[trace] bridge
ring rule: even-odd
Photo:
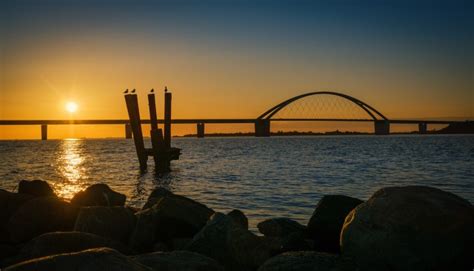
[[[378,135],[386,135],[390,133],[390,124],[418,124],[420,134],[426,133],[428,124],[448,124],[459,123],[463,121],[435,120],[427,120],[389,119],[373,107],[362,101],[351,96],[337,92],[325,91],[319,91],[302,94],[281,102],[254,119],[172,119],[172,124],[196,124],[198,137],[204,137],[205,131],[205,124],[253,124],[255,128],[255,135],[261,137],[270,136],[271,122],[279,122],[284,121],[288,122],[309,121],[336,122],[373,122],[374,126],[374,133]],[[0,125],[39,125],[41,128],[41,138],[46,141],[47,137],[48,125],[125,125],[125,138],[131,138],[132,134],[130,124],[128,119],[111,119],[99,120],[91,119],[89,120],[0,120]],[[150,124],[150,120],[142,120],[141,124]],[[164,119],[158,119],[158,123],[164,123]]]

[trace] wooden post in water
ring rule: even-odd
[[[128,112],[133,135],[133,137],[140,166],[140,169],[143,171],[147,169],[147,162],[148,158],[147,153],[144,146],[142,130],[138,104],[137,95],[133,94],[126,94],[125,97]]]
[[[150,93],[148,96],[149,108],[151,128],[150,133],[151,140],[152,146],[152,151],[156,169],[161,172],[169,171],[169,160],[166,155],[163,136],[162,130],[158,129],[157,114],[156,108],[155,97],[154,93]]]
[[[172,94],[168,92],[167,88],[165,86],[165,95],[164,122],[164,139],[165,147],[166,149],[170,149],[171,145],[171,106]]]

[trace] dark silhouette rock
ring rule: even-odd
[[[130,239],[130,245],[137,251],[145,251],[158,241],[170,242],[174,238],[192,238],[206,223],[211,215],[214,213],[213,210],[198,202],[182,196],[172,194],[162,198],[152,207],[143,211],[136,213],[137,221],[135,228]]]
[[[474,243],[474,210],[472,205],[467,201],[451,193],[434,188],[419,186],[407,186],[405,187],[390,187],[381,189],[374,193],[368,201],[360,205],[347,216],[341,234],[341,246],[343,254],[354,258],[361,270],[472,270],[474,257],[472,247]]]
[[[79,252],[60,254],[49,256],[39,258],[23,262],[7,267],[4,271],[27,271],[50,270],[73,271],[99,271],[112,270],[147,271],[153,270],[110,248],[95,248],[91,249],[85,250]]]
[[[297,251],[306,251],[311,250],[313,249],[311,244],[306,238],[306,234],[302,232],[293,232],[283,237],[280,237],[281,247],[280,252]]]
[[[363,202],[358,199],[341,195],[325,195],[318,203],[309,221],[307,230],[308,234],[314,241],[314,245],[316,250],[336,253],[340,252],[339,239],[340,234],[345,218],[350,211]]]
[[[27,194],[36,197],[52,197],[56,196],[53,190],[50,186],[46,181],[38,180],[34,180],[30,181],[26,180],[22,180],[19,182],[18,193]]]
[[[8,265],[7,261],[5,260],[7,259],[14,256],[18,254],[19,250],[18,247],[12,245],[6,244],[1,244],[0,242],[0,271],[1,269],[1,268]]]
[[[39,197],[30,200],[21,205],[9,219],[7,226],[12,241],[16,243],[27,241],[44,233],[56,231],[69,231],[73,229],[76,218],[78,212],[78,208],[55,197]]]
[[[257,224],[257,228],[258,228],[260,232],[266,236],[273,237],[279,237],[286,236],[294,232],[301,233],[306,231],[306,227],[302,225],[295,221],[288,218],[271,218],[273,219],[268,219],[264,221]]]
[[[172,249],[175,250],[181,250],[185,249],[190,242],[191,242],[192,238],[174,238],[171,243],[172,245]]]
[[[83,206],[124,206],[126,200],[126,196],[120,193],[113,191],[108,185],[100,183],[102,184],[96,184],[89,186],[86,190],[79,192],[71,199],[71,203],[76,205]]]
[[[354,265],[350,260],[337,255],[330,254],[312,251],[301,251],[297,252],[287,252],[271,258],[262,265],[257,271],[348,271],[357,270]]]
[[[0,222],[1,220],[0,227],[0,243],[11,243],[10,236],[7,227],[7,223],[12,215],[15,213],[18,208],[26,202],[34,198],[30,195],[24,194],[13,193],[0,189]]]
[[[174,251],[170,252],[157,252],[135,256],[133,259],[138,262],[151,268],[156,271],[224,271],[223,266],[213,259],[197,253],[186,251]]]
[[[132,210],[131,210],[126,207],[115,206],[117,207],[94,206],[92,207],[85,207],[81,208],[75,223],[74,230],[77,231],[92,233],[109,239],[113,239],[124,243],[128,243],[129,237],[135,226],[136,218]]]
[[[186,250],[193,251],[205,255],[214,259],[221,263],[229,270],[254,270],[279,249],[279,244],[275,244],[272,240],[257,236],[247,230],[243,229],[239,226],[229,217],[221,213],[216,213],[211,218],[204,228],[194,236],[193,240],[188,245]]]
[[[166,189],[161,187],[159,187],[152,191],[152,192],[149,196],[148,200],[147,201],[144,205],[142,209],[143,210],[150,208],[154,205],[162,198],[169,195],[172,195],[173,193]]]
[[[63,253],[68,253],[81,251],[87,249],[105,247],[113,248],[123,253],[129,253],[128,248],[119,242],[103,238],[97,235],[83,232],[52,232],[43,234],[33,239],[23,246],[18,255],[18,256],[10,260],[11,264],[20,262],[31,259]]]
[[[233,223],[235,223],[240,226],[244,229],[248,229],[248,219],[242,211],[235,209],[226,214],[235,222]]]

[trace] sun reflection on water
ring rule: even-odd
[[[66,139],[61,141],[56,163],[56,170],[58,171],[59,175],[63,177],[62,181],[55,183],[54,187],[57,195],[62,198],[69,199],[73,197],[75,193],[85,189],[86,185],[84,181],[88,178],[86,170],[84,166],[85,159],[86,159],[84,151],[84,141],[79,139]]]

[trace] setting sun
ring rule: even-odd
[[[78,107],[78,105],[74,102],[68,102],[66,105],[66,110],[71,113],[73,113],[77,111]]]

